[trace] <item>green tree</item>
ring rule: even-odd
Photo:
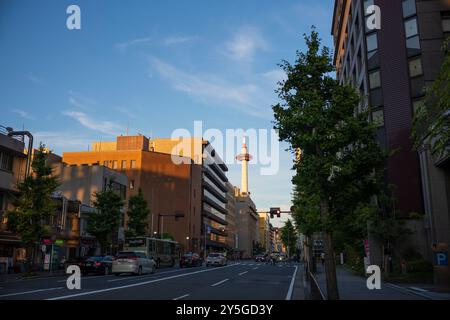
[[[306,53],[297,52],[297,59],[293,65],[286,61],[282,62],[281,66],[288,78],[279,84],[278,94],[283,103],[274,106],[275,128],[279,130],[280,139],[289,143],[293,153],[298,149],[302,150],[302,158],[293,165],[296,173],[293,179],[296,190],[294,203],[299,203],[299,198],[307,198],[308,209],[305,213],[311,215],[304,219],[304,225],[300,224],[300,229],[319,229],[325,233],[325,266],[328,296],[330,300],[339,298],[337,284],[332,234],[339,222],[363,203],[370,203],[372,197],[380,192],[385,156],[375,139],[375,126],[368,122],[368,111],[359,110],[361,98],[355,88],[349,85],[340,85],[338,81],[332,77],[334,69],[329,49],[325,47],[321,49],[321,41],[313,27],[310,37],[305,35],[305,39],[308,49]],[[295,208],[299,215],[303,215],[303,208]]]
[[[131,196],[128,202],[128,222],[127,224],[128,228],[127,232],[127,236],[142,236],[146,234],[147,226],[147,218],[150,212],[147,202],[144,197],[141,189],[139,187],[138,194]]]
[[[295,253],[296,246],[297,240],[297,233],[294,225],[290,219],[288,219],[284,226],[281,229],[281,239],[283,243],[288,250],[289,257],[292,257]]]
[[[96,212],[91,214],[88,219],[87,231],[97,239],[101,246],[103,253],[106,253],[108,247],[113,243],[118,231],[119,225],[121,218],[121,208],[123,207],[124,203],[120,196],[113,189],[113,181],[110,181],[108,187],[104,191],[94,193],[94,198],[93,205],[96,209]]]
[[[31,272],[35,260],[36,246],[44,235],[48,234],[50,219],[55,213],[56,207],[55,203],[52,199],[52,195],[58,186],[58,179],[52,175],[53,171],[52,167],[46,164],[46,160],[47,154],[45,150],[45,146],[41,143],[38,150],[34,154],[32,164],[32,173],[21,182],[17,186],[20,196],[14,200],[14,210],[8,212],[8,229],[20,235],[22,241],[25,245],[27,249],[27,258],[29,269]]]
[[[440,71],[436,79],[433,84],[425,89],[426,93],[426,97],[416,110],[413,121],[414,125],[413,132],[413,137],[415,141],[415,147],[420,148],[423,144],[430,143],[432,154],[439,158],[443,157],[449,152],[450,144],[450,37],[443,46],[444,60]]]

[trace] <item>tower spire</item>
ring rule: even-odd
[[[246,143],[246,138],[244,135],[242,148],[241,150],[241,154],[237,155],[236,158],[239,161],[241,161],[241,193],[243,196],[247,196],[250,194],[248,190],[248,163],[252,158],[252,157],[248,152],[247,146]]]

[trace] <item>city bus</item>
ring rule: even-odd
[[[164,239],[159,239],[148,237],[134,237],[130,238],[125,238],[124,251],[134,251],[146,253],[148,257],[153,257],[156,263],[157,268],[165,266],[171,267],[175,265],[177,259],[179,259],[180,247],[179,243],[175,241]]]

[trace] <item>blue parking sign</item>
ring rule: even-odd
[[[435,259],[435,265],[440,266],[448,266],[448,253],[446,252],[436,252],[434,253]]]

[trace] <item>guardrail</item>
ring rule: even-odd
[[[0,134],[2,134],[6,136],[7,136],[9,132],[5,126],[1,125],[0,126]],[[24,139],[22,135],[22,138],[21,138],[17,136],[13,136],[10,138],[17,140],[21,142],[24,142]]]

